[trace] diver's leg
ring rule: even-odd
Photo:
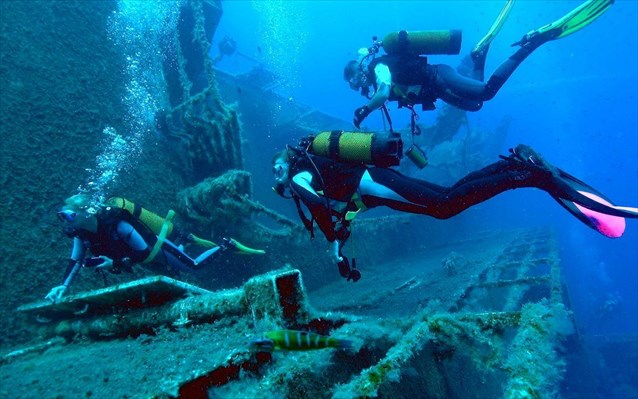
[[[530,147],[524,145],[520,145],[513,149],[511,156],[468,175],[451,187],[447,188],[404,176],[393,170],[382,168],[372,168],[364,174],[360,183],[360,192],[363,203],[368,207],[385,206],[405,212],[425,214],[442,219],[451,217],[472,206],[487,200],[507,190],[525,187],[534,187],[544,190],[583,223],[605,235],[612,238],[621,236],[625,228],[625,217],[638,219],[638,208],[616,206],[600,192],[547,162]]]
[[[471,56],[474,66],[472,74],[470,77],[477,80],[482,81],[484,80],[484,70],[487,53],[490,45],[493,40],[500,31],[512,8],[514,0],[507,0],[506,3],[498,16],[486,34],[477,44],[471,52]]]
[[[482,95],[482,100],[488,100],[492,99],[522,62],[537,48],[545,42],[540,41],[530,42],[525,44],[500,65],[490,78],[486,84],[485,89]]]
[[[585,207],[597,212],[604,213],[609,215],[623,217],[638,218],[638,211],[632,207],[621,207],[612,204],[610,199],[600,192],[587,184],[548,162],[529,146],[520,143],[514,149],[510,149],[511,155],[504,159],[511,164],[510,168],[523,168],[535,174],[534,186],[547,192],[553,196],[576,202]]]
[[[470,111],[477,111],[482,107],[483,101],[492,99],[519,65],[537,48],[543,43],[541,42],[529,42],[524,45],[504,62],[500,65],[490,78],[487,83],[460,75],[452,68],[446,65],[433,65],[435,72],[434,85],[438,97],[444,101],[459,108]]]
[[[504,191],[521,187],[537,187],[542,185],[540,180],[550,177],[550,173],[539,173],[523,164],[502,160],[468,175],[451,187],[443,187],[424,181],[404,176],[393,170],[382,168],[371,168],[362,178],[360,185],[360,192],[363,203],[370,208],[378,206],[386,206],[399,211],[429,215],[441,219],[449,218],[472,206],[484,201]]]
[[[167,263],[174,269],[179,270],[196,270],[200,268],[196,262],[196,260],[187,255],[183,250],[183,246],[178,246],[166,239],[162,244],[161,251],[165,258]]]
[[[386,206],[404,212],[423,214],[430,214],[430,202],[437,202],[446,188],[426,182],[410,178],[399,173],[394,170],[385,168],[371,168],[364,173],[359,184],[359,192],[362,201],[366,208],[371,208],[381,206]],[[413,188],[421,183],[422,185],[419,190]]]
[[[613,4],[614,0],[588,0],[558,20],[533,31],[529,32],[518,42],[513,45],[519,45],[522,47],[501,64],[487,82],[484,95],[482,100],[487,100],[492,99],[519,65],[536,49],[546,42],[564,37],[576,32],[590,24],[600,16]]]
[[[468,111],[477,111],[482,108],[485,89],[486,84],[481,81],[463,76],[451,67],[443,64],[431,65],[431,73],[433,77],[431,81],[435,89],[436,96],[447,103],[461,109]]]
[[[212,248],[205,251],[196,258],[194,262],[196,268],[197,267],[201,267],[202,263],[206,261],[211,260],[214,255],[221,249],[223,249],[219,246],[217,246]]]
[[[527,42],[539,41],[543,43],[548,41],[562,38],[572,34],[586,27],[598,18],[612,6],[615,0],[587,0],[577,7],[559,19],[530,32],[524,35],[520,42],[513,44],[524,46]]]

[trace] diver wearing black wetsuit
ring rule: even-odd
[[[81,268],[86,267],[94,267],[101,270],[107,270],[118,275],[122,271],[132,272],[132,264],[140,263],[151,264],[162,263],[171,275],[184,270],[198,270],[210,261],[219,250],[224,250],[235,246],[230,240],[224,239],[224,244],[218,245],[190,234],[182,233],[171,225],[172,234],[157,235],[146,225],[128,211],[114,206],[102,206],[97,210],[89,212],[86,206],[67,206],[57,214],[64,225],[64,233],[73,240],[73,249],[64,276],[64,283],[51,289],[46,298],[54,302],[60,299]],[[196,258],[190,257],[178,243],[183,240],[189,242],[199,240],[207,249]],[[91,254],[92,258],[86,258],[87,252]]]
[[[547,192],[564,207],[585,224],[611,238],[619,237],[624,232],[625,222],[624,217],[638,218],[637,208],[616,207],[602,194],[579,180],[546,162],[528,146],[518,145],[510,156],[469,174],[452,186],[445,187],[403,175],[393,169],[341,162],[313,155],[303,150],[290,148],[274,158],[273,169],[277,183],[277,192],[283,195],[287,188],[297,204],[300,216],[311,233],[314,219],[328,241],[336,243],[334,256],[344,277],[355,280],[359,277],[350,275],[352,271],[341,251],[343,244],[350,236],[349,225],[356,212],[380,206],[384,206],[404,212],[428,215],[440,219],[447,219],[472,206],[487,200],[505,191],[523,187],[535,187]],[[302,202],[310,211],[313,220],[307,218],[300,206]]]
[[[370,49],[363,48],[359,50],[359,58],[348,62],[344,69],[344,78],[353,90],[361,90],[361,94],[370,99],[367,104],[355,109],[353,123],[358,129],[362,122],[371,112],[384,106],[386,101],[397,101],[400,107],[421,104],[424,110],[434,110],[434,103],[438,98],[458,108],[469,111],[477,111],[482,108],[483,102],[493,98],[512,74],[529,55],[544,43],[565,37],[582,29],[594,21],[610,8],[615,0],[587,0],[558,20],[527,33],[516,45],[520,45],[519,49],[499,66],[487,82],[484,82],[484,71],[487,53],[490,45],[505,21],[514,1],[509,0],[487,34],[471,52],[473,67],[469,77],[461,75],[448,65],[442,64],[429,64],[427,58],[410,51],[411,41],[419,39],[411,39],[409,33],[403,30],[399,34],[398,47],[405,49],[396,53],[375,57],[382,43],[377,43]]]

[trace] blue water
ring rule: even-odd
[[[576,34],[544,45],[533,53],[517,70],[494,99],[486,103],[481,111],[469,115],[471,125],[487,130],[495,128],[504,117],[512,118],[506,143],[509,147],[521,142],[530,144],[556,165],[596,187],[619,204],[636,206],[638,202],[638,86],[637,75],[638,1],[618,1],[603,17]],[[354,109],[366,103],[365,99],[349,88],[341,76],[346,61],[355,57],[356,49],[370,45],[372,36],[382,37],[390,31],[459,28],[463,30],[463,45],[459,56],[430,56],[431,62],[457,65],[489,27],[503,5],[502,1],[408,1],[404,2],[356,1],[234,1],[224,3],[224,15],[214,39],[230,36],[238,43],[238,54],[223,60],[219,67],[238,72],[246,68],[248,58],[256,59],[281,76],[278,92],[349,122]],[[472,210],[477,229],[547,225],[554,226],[558,232],[564,275],[571,298],[576,323],[585,337],[638,335],[638,221],[629,219],[624,237],[613,241],[582,225],[540,190],[518,190],[500,196]],[[558,18],[578,5],[580,1],[518,1],[490,50],[486,67],[486,78],[514,50],[509,46],[527,32]],[[377,113],[369,116],[368,127],[382,129],[381,116]],[[394,110],[395,126],[406,124],[408,113]],[[433,121],[435,113],[420,116],[423,122]],[[610,387],[609,397],[618,397]]]

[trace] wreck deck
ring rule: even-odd
[[[138,309],[112,315],[72,315],[69,321],[44,331],[64,336],[71,341],[65,345],[57,341],[36,345],[33,350],[3,356],[1,395],[11,397],[189,397],[300,397],[412,397],[426,393],[431,398],[464,398],[509,397],[513,391],[532,394],[553,389],[562,379],[558,365],[562,360],[557,356],[558,334],[567,332],[571,324],[563,307],[556,239],[551,231],[538,229],[480,234],[468,240],[430,248],[420,248],[413,255],[389,264],[366,264],[361,282],[336,282],[307,295],[297,271],[289,269],[255,277],[241,288],[192,296],[149,309]],[[353,351],[322,350],[302,352],[252,353],[248,344],[266,331],[279,328],[310,329],[353,341]],[[147,334],[134,334],[121,328],[154,323]],[[84,323],[94,329],[99,324],[99,335],[77,326]],[[60,333],[69,324],[77,337]],[[38,309],[25,307],[25,312],[32,315]],[[75,339],[80,335],[94,340]]]

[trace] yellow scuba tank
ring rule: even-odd
[[[402,31],[389,33],[382,40],[381,45],[386,53],[390,55],[410,54],[415,55],[454,54],[459,54],[461,46],[462,36],[461,30],[442,30],[412,31],[408,32],[402,29]]]
[[[311,142],[308,148],[308,152],[317,155],[333,159],[342,162],[361,163],[384,167],[399,165],[403,150],[403,144],[399,135],[391,134],[387,137],[383,137],[376,133],[349,132],[339,131],[333,131],[329,132],[322,132],[315,136],[310,138]]]
[[[148,227],[154,234],[158,235],[163,232],[161,231],[165,224],[167,225],[167,229],[164,233],[165,236],[169,236],[173,229],[173,223],[170,221],[140,206],[136,205],[130,201],[120,197],[112,197],[106,201],[106,205],[125,210],[138,219],[142,223]]]

